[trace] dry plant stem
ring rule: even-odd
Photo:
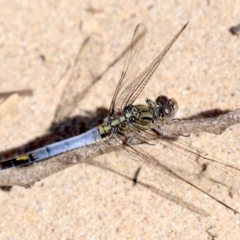
[[[32,185],[36,182],[66,168],[78,163],[87,162],[87,160],[105,153],[122,148],[122,144],[117,142],[113,139],[107,141],[104,145],[100,144],[95,144],[90,146],[82,147],[72,151],[53,157],[48,160],[38,162],[32,165],[26,166],[27,167],[11,168],[6,170],[0,171],[0,186],[10,186],[17,185],[21,186],[28,187]],[[214,118],[210,118],[193,120],[176,120],[169,124],[163,124],[160,129],[168,134],[166,135],[181,135],[193,133],[207,132],[216,134],[220,134],[224,132],[227,128],[240,122],[240,108]]]
[[[229,127],[238,123],[240,123],[240,109],[236,109],[236,110],[228,112],[228,113],[212,118],[197,119],[187,120],[175,120],[170,124],[165,124],[160,128],[169,135],[179,135],[195,133],[206,132],[216,134],[221,134]]]

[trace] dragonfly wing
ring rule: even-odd
[[[109,113],[110,116],[114,114],[114,112],[121,110],[121,105],[120,103],[122,102],[120,98],[123,94],[123,92],[127,91],[129,85],[135,80],[138,70],[140,60],[142,52],[144,45],[144,38],[146,31],[146,29],[143,23],[139,23],[135,29],[130,46],[129,47],[125,61],[123,70],[119,81],[113,96],[113,98],[110,106]],[[131,92],[126,93],[131,95]]]
[[[240,169],[237,167],[216,159],[187,143],[179,138],[168,138],[157,134],[150,130],[145,131],[139,131],[135,134],[134,141],[137,143],[141,142],[146,144],[130,144],[126,142],[125,147],[122,151],[128,155],[131,155],[132,159],[139,161],[139,162],[154,168],[161,172],[184,182],[202,192],[221,204],[235,212],[239,212],[240,211],[233,203],[225,202],[226,195],[223,197],[222,192],[232,195],[234,199],[238,194],[240,183]],[[117,138],[123,138],[120,134]]]
[[[122,109],[126,106],[133,104],[133,103],[142,91],[159,65],[167,53],[174,43],[185,29],[188,23],[186,23],[183,27],[174,37],[168,44],[165,48],[153,61],[134,81],[131,81],[129,85],[124,89],[118,99],[118,105],[121,105],[121,109]]]

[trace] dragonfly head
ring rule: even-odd
[[[158,115],[157,117],[159,118],[163,118],[167,123],[170,123],[174,117],[176,113],[178,110],[178,105],[175,99],[174,98],[168,99],[168,97],[163,95],[160,95],[155,101],[155,103],[157,106],[155,110]]]

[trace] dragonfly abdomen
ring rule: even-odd
[[[14,158],[8,160],[0,163],[0,169],[5,169],[32,163],[49,158],[80,147],[88,145],[93,144],[101,140],[101,137],[99,131],[97,127],[94,128],[82,134],[62,141],[51,144],[41,148],[35,150],[21,156]]]

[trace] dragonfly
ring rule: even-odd
[[[77,136],[61,141],[54,143],[27,153],[20,156],[0,163],[0,169],[3,170],[10,168],[34,163],[80,147],[104,141],[106,139],[113,137],[122,139],[126,135],[128,140],[130,135],[138,130],[143,130],[148,128],[150,122],[158,121],[163,123],[164,121],[170,122],[173,118],[177,110],[177,103],[175,99],[167,99],[169,98],[161,94],[154,102],[147,98],[147,105],[132,105],[132,104],[141,92],[160,63],[170,48],[183,31],[187,25],[184,26],[176,35],[166,47],[148,67],[136,78],[140,55],[144,44],[144,37],[146,30],[145,26],[141,23],[135,29],[125,62],[123,71],[114,94],[110,107],[108,116],[105,123]]]
[[[227,203],[214,192],[212,192],[204,182],[206,179],[210,184],[214,184],[226,187],[232,190],[239,186],[240,172],[239,168],[219,160],[212,158],[207,154],[179,139],[178,136],[170,136],[161,129],[162,124],[168,124],[172,122],[178,110],[178,105],[176,100],[160,94],[155,101],[147,99],[146,104],[140,105],[134,105],[135,101],[144,88],[163,59],[172,46],[182,33],[189,23],[184,25],[167,45],[147,67],[144,71],[138,74],[138,68],[144,44],[144,38],[146,31],[145,25],[141,23],[135,29],[128,51],[125,61],[123,70],[112,99],[107,117],[102,124],[80,135],[63,140],[29,152],[20,156],[1,162],[0,163],[0,170],[5,170],[14,167],[19,167],[35,163],[72,150],[78,148],[95,144],[105,144],[107,139],[113,139],[122,144],[122,148],[121,152],[126,153],[134,159],[174,178],[182,181],[195,188],[229,209],[236,213],[238,211]]]

